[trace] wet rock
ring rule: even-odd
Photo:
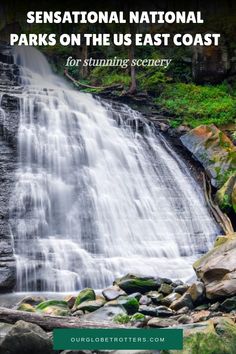
[[[49,300],[45,301],[36,306],[35,309],[37,312],[41,312],[45,314],[57,316],[68,316],[70,313],[69,308],[67,304],[67,302],[60,300]]]
[[[221,131],[217,127],[213,125],[202,125],[193,129],[188,133],[182,136],[181,140],[183,144],[194,156],[203,166],[211,179],[212,185],[216,187],[221,187],[225,179],[223,178],[227,171],[234,170],[236,167],[236,148],[230,139]]]
[[[203,300],[205,296],[205,287],[203,283],[201,282],[195,282],[188,288],[187,293],[190,294],[192,300],[194,304],[196,304],[202,301],[204,301]]]
[[[182,285],[178,285],[174,290],[174,292],[175,292],[182,295],[188,290],[189,286],[188,284],[180,284]]]
[[[195,311],[192,315],[193,322],[198,322],[205,321],[209,318],[210,312],[211,311],[205,310],[201,310],[203,311],[196,312]]]
[[[104,289],[102,292],[102,293],[104,297],[107,301],[111,301],[116,299],[120,296],[125,295],[127,294],[117,286],[112,286],[112,287]]]
[[[195,262],[193,266],[197,274],[198,278],[204,282],[206,289],[206,297],[209,299],[219,299],[228,297],[232,296],[236,294],[236,273],[235,269],[236,249],[236,233],[228,236],[226,241],[211,250],[198,260]]]
[[[93,289],[89,288],[86,288],[81,291],[80,292],[77,297],[74,306],[75,308],[83,302],[86,301],[91,301],[96,300],[96,295]]]
[[[127,314],[123,306],[116,304],[118,305],[107,305],[102,307],[95,311],[85,315],[82,318],[83,320],[91,322],[103,322],[101,323],[108,322],[112,322],[115,316],[116,316],[119,314]]]
[[[0,260],[0,291],[8,291],[13,289],[15,285],[16,281],[16,265],[14,260],[12,261],[7,261],[1,262]]]
[[[52,341],[48,334],[40,327],[34,324],[21,321],[17,321],[15,325],[11,328],[3,339],[0,348],[0,354],[14,354],[18,353],[31,354],[37,354],[41,353],[46,354],[54,354]]]
[[[200,305],[199,305],[195,307],[196,312],[197,311],[206,310],[209,308],[209,304],[205,303]]]
[[[209,308],[210,311],[217,311],[220,307],[220,302],[215,302],[217,303],[212,304]]]
[[[159,292],[163,294],[164,295],[168,295],[173,291],[173,287],[169,284],[165,283],[162,283],[160,287]]]
[[[151,298],[145,295],[142,295],[139,301],[139,304],[142,305],[150,305],[152,301]]]
[[[76,300],[76,296],[72,295],[69,295],[65,297],[64,299],[65,303],[66,301],[68,306],[71,310],[72,309],[74,305]]]
[[[135,298],[122,296],[115,300],[109,302],[104,306],[117,305],[123,306],[127,313],[131,315],[137,312],[139,308],[139,303],[137,299]]]
[[[72,316],[76,317],[77,316],[83,316],[84,314],[85,313],[81,310],[78,310],[74,312],[73,311]]]
[[[22,304],[28,304],[34,306],[39,304],[47,300],[44,297],[40,296],[32,296],[30,295],[25,297],[18,303],[18,307],[19,306]]]
[[[228,298],[222,303],[220,307],[223,311],[228,312],[236,310],[236,296],[235,296]]]
[[[135,292],[145,293],[151,290],[158,290],[161,284],[161,280],[160,279],[156,279],[152,277],[140,277],[130,274],[128,274],[122,278],[116,279],[114,283],[117,285],[128,294]]]
[[[187,324],[192,323],[192,318],[189,316],[185,314],[184,314],[178,318],[178,322],[182,324]]]
[[[180,315],[189,313],[190,309],[186,306],[184,307],[183,307],[176,312],[177,315]]]
[[[162,299],[164,298],[163,294],[160,293],[156,291],[151,291],[147,293],[147,296],[150,297],[153,303],[159,305],[157,304],[161,304]]]
[[[84,312],[91,312],[95,311],[104,305],[105,303],[106,302],[101,299],[98,300],[84,301],[79,305],[76,308],[76,310],[80,310]]]
[[[139,309],[138,311],[143,314],[147,316],[155,316],[157,315],[156,308],[157,307],[142,305],[140,307],[139,305]]]
[[[159,306],[157,307],[156,308],[156,314],[161,317],[168,317],[173,315],[174,314],[172,310],[165,306]]]
[[[134,293],[133,293],[127,296],[130,297],[135,298],[139,301],[142,295],[141,293],[138,292]]]
[[[160,328],[171,327],[177,325],[177,321],[174,320],[169,318],[164,318],[153,317],[155,318],[150,319],[147,324],[150,327]]]
[[[190,294],[185,293],[184,295],[183,295],[177,300],[172,303],[170,307],[173,310],[177,311],[182,308],[185,307],[187,307],[192,310],[193,306],[192,300]]]
[[[175,288],[184,284],[183,281],[179,280],[177,280],[171,283],[171,285]]]
[[[166,306],[170,306],[172,302],[173,302],[179,299],[182,296],[178,293],[172,293],[170,294],[161,300],[161,304]]]

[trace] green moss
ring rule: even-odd
[[[81,304],[81,303],[85,301],[89,301],[96,300],[96,296],[94,290],[90,288],[86,288],[84,289],[79,293],[77,297],[74,305],[75,307]]]
[[[35,309],[37,310],[41,310],[41,311],[50,306],[56,306],[66,308],[68,308],[67,302],[59,300],[46,300],[48,301],[41,302],[41,303],[37,305]]]

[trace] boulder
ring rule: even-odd
[[[156,307],[144,305],[140,305],[142,306],[139,306],[139,310],[138,311],[142,314],[148,316],[157,316],[157,314]]]
[[[174,289],[174,293],[175,292],[179,294],[182,295],[188,290],[189,286],[188,284],[181,284],[183,285],[179,285]]]
[[[51,354],[55,353],[53,350],[53,346],[52,341],[49,335],[40,327],[38,325],[22,321],[17,321],[15,325],[14,324],[3,339],[0,348],[0,354],[14,354],[18,353],[31,354],[37,354],[41,353],[46,354]]]
[[[159,289],[159,292],[163,294],[164,295],[168,295],[173,291],[173,287],[169,284],[165,283],[162,283]]]
[[[183,144],[203,166],[206,172],[210,176],[212,185],[216,187],[221,187],[225,181],[227,174],[236,169],[236,148],[230,139],[220,130],[214,125],[201,125],[187,133],[180,138]]]
[[[111,301],[116,299],[120,296],[125,295],[127,294],[121,289],[117,286],[112,286],[112,287],[104,289],[102,292],[102,294],[107,301]]]
[[[91,322],[100,322],[102,323],[107,322],[111,322],[115,319],[113,318],[119,314],[121,314],[126,315],[127,313],[123,306],[116,304],[118,305],[107,305],[102,307],[95,311],[85,315],[82,318],[83,320]]]
[[[76,307],[76,311],[79,310],[83,311],[84,312],[92,312],[97,310],[105,304],[105,301],[101,299],[97,299],[99,300],[84,301],[79,305]]]
[[[193,308],[193,304],[192,299],[190,294],[184,293],[180,298],[175,301],[170,305],[170,309],[177,311],[184,307],[189,307],[187,308],[191,309]]]
[[[36,296],[28,295],[30,296],[25,296],[18,304],[19,307],[22,304],[28,304],[34,306],[39,304],[47,300],[44,297],[40,296]]]
[[[192,300],[194,304],[200,303],[204,299],[205,295],[205,287],[203,283],[198,281],[198,282],[193,283],[188,289],[186,293],[190,294]]]
[[[236,296],[232,296],[234,297],[227,298],[220,306],[221,309],[226,312],[235,311],[236,309]]]
[[[204,282],[206,289],[206,296],[208,299],[215,300],[236,295],[236,273],[235,269],[236,249],[236,233],[228,236],[226,241],[215,247],[194,263],[193,267],[199,279],[200,279]]]
[[[115,280],[114,284],[118,285],[118,286],[128,294],[135,292],[145,293],[152,290],[158,290],[161,284],[161,280],[160,279],[156,279],[152,277],[142,277],[130,274],[127,274],[127,275],[121,278]]]
[[[172,302],[176,301],[177,300],[182,296],[178,293],[172,292],[174,293],[172,293],[165,297],[161,300],[161,304],[165,306],[170,306]]]
[[[96,300],[96,295],[93,289],[89,288],[86,288],[81,291],[80,292],[77,297],[75,301],[74,307],[76,307],[81,304],[81,303],[85,301],[89,301]]]
[[[49,315],[60,316],[67,316],[71,313],[70,312],[68,305],[66,301],[58,300],[49,300],[45,301],[36,306],[35,309],[37,312],[41,312]]]
[[[74,305],[76,300],[76,296],[72,295],[67,295],[64,299],[65,302],[67,302],[67,304],[70,309],[72,309]]]
[[[168,317],[173,315],[174,314],[172,310],[165,306],[160,306],[156,307],[156,310],[157,316],[164,317]]]
[[[147,293],[147,296],[150,297],[153,303],[159,305],[157,304],[161,304],[161,300],[162,301],[164,297],[163,294],[160,293],[156,291],[151,291]]]
[[[185,324],[187,324],[192,323],[192,319],[191,316],[189,316],[185,314],[184,314],[178,318],[178,323]]]
[[[127,313],[131,315],[137,312],[139,308],[139,303],[137,299],[135,298],[124,296],[123,296],[113,301],[108,302],[105,306],[116,305],[123,306]]]
[[[140,299],[139,300],[139,304],[142,305],[150,305],[152,301],[151,298],[145,295],[142,295]]]
[[[150,327],[160,328],[171,327],[176,325],[179,323],[176,320],[168,318],[161,318],[155,317],[151,319],[150,319],[147,324]]]

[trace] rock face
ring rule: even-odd
[[[192,72],[195,83],[210,83],[214,84],[223,81],[227,74],[230,68],[230,62],[226,46],[221,45],[217,46],[203,47],[197,46],[194,48],[192,64]]]
[[[215,247],[201,258],[195,262],[193,266],[199,279],[203,281],[206,287],[206,297],[209,299],[219,299],[236,295],[236,261],[235,263],[236,255],[236,233],[233,234],[227,237],[221,237],[226,239],[225,240],[217,241]]]
[[[205,125],[201,125],[181,137],[181,140],[183,144],[203,166],[211,179],[212,185],[216,187],[221,187],[225,180],[225,176],[230,172],[236,171],[236,148],[228,137],[214,125],[207,126]]]
[[[236,214],[236,172],[232,175],[228,178],[228,179],[218,191],[217,190],[216,196],[216,200],[217,202],[224,211],[228,211],[232,208]]]
[[[16,144],[16,140],[19,118],[19,99],[13,95],[20,90],[20,86],[18,84],[18,68],[13,64],[13,60],[9,49],[5,46],[0,45],[0,79],[1,83],[0,90],[0,171],[0,253],[0,292],[11,290],[15,285],[16,279],[16,273],[15,262],[13,254],[13,248],[10,229],[9,225],[10,221],[9,208],[9,202],[13,188],[14,180],[14,173],[17,161]]]

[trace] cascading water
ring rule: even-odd
[[[20,67],[23,92],[20,96],[20,120],[18,137],[19,147],[19,167],[17,171],[15,192],[13,192],[11,222],[17,260],[18,290],[72,291],[87,286],[101,288],[112,283],[115,277],[129,272],[139,274],[161,276],[186,279],[192,276],[192,263],[199,253],[207,250],[211,245],[218,228],[205,206],[202,192],[188,172],[187,168],[177,155],[172,151],[163,137],[159,136],[143,121],[145,131],[142,135],[132,129],[128,123],[129,119],[138,122],[143,117],[126,106],[117,107],[107,103],[101,103],[90,95],[74,91],[62,80],[53,75],[45,58],[40,52],[32,48],[19,48],[14,49],[16,62]]]

